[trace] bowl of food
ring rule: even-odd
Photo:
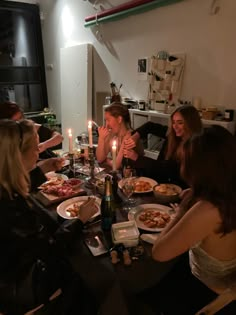
[[[168,183],[164,183],[156,185],[153,187],[153,191],[154,195],[158,202],[166,204],[169,203],[174,203],[179,201],[179,195],[182,191],[182,189],[181,187],[174,184]]]

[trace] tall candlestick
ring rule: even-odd
[[[92,148],[93,146],[92,131],[92,121],[88,121],[88,128],[89,142],[89,147]]]
[[[70,129],[68,129],[68,133],[69,145],[69,154],[73,154],[73,143],[72,134],[72,130]]]
[[[115,171],[116,171],[116,153],[117,149],[116,140],[114,140],[112,146],[112,170]]]

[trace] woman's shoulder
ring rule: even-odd
[[[215,205],[208,201],[204,200],[199,200],[191,207],[189,211],[190,215],[195,217],[195,219],[201,222],[205,221],[211,223],[212,225],[221,223],[221,218],[219,210]]]

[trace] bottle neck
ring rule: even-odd
[[[111,183],[110,180],[106,180],[105,189],[105,196],[108,197],[112,195]]]

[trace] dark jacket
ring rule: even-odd
[[[1,250],[0,271],[0,310],[5,314],[9,314],[20,315],[31,309],[47,301],[51,294],[55,292],[58,288],[63,288],[72,277],[73,271],[69,263],[66,259],[70,246],[80,233],[82,229],[83,225],[79,219],[66,221],[65,225],[60,225],[49,215],[47,211],[35,206],[30,207],[27,200],[15,193],[14,199],[10,200],[7,196],[2,196],[0,203],[0,246]]]
[[[31,189],[29,190],[33,191],[37,189],[43,182],[47,181],[47,179],[46,177],[40,168],[40,167],[36,166],[30,173]]]
[[[41,125],[39,129],[38,128],[39,141],[40,143],[43,142],[47,141],[49,139],[53,136],[53,132],[55,132],[51,129],[42,125]],[[53,157],[57,157],[57,155],[53,152],[53,148],[49,148],[39,154],[39,159],[45,159]]]
[[[144,157],[140,156],[138,158],[135,162],[135,167],[137,172],[139,176],[144,176],[155,179],[159,183],[164,183],[168,182],[176,184],[184,188],[188,187],[184,181],[183,181],[180,175],[180,164],[174,159],[166,160],[165,156],[167,148],[168,140],[166,136],[168,128],[168,126],[152,122],[148,122],[135,130],[139,133],[141,139],[145,139],[149,133],[157,136],[164,139],[157,160],[152,159],[145,156]]]

